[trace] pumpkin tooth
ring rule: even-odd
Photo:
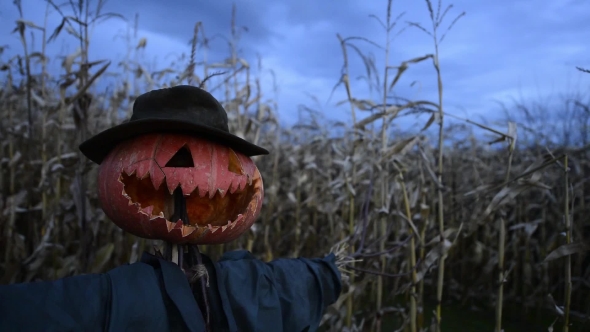
[[[150,218],[150,220],[153,220],[159,218],[164,218],[165,220],[164,215],[162,211],[160,213],[156,215],[152,215]]]
[[[165,180],[165,175],[159,167],[154,161],[151,166],[150,172],[150,179],[155,190],[159,189],[162,184]]]
[[[243,177],[241,182],[240,183],[239,192],[245,191],[246,189],[250,184],[248,182],[248,178],[250,177],[246,177],[245,180]]]
[[[224,198],[227,192],[226,190],[223,190],[219,188],[217,190],[217,195],[218,193],[220,197],[223,198]]]
[[[218,229],[219,230],[220,227],[218,226],[213,226],[210,224],[207,225],[207,226],[211,232],[211,233],[215,233]]]
[[[240,178],[236,178],[230,185],[230,186],[229,190],[231,194],[233,194],[239,191],[240,191],[240,186],[241,180]]]
[[[238,214],[238,216],[231,224],[231,229],[233,229],[237,224],[239,222],[244,218],[243,214]]]
[[[203,186],[203,188],[197,186],[194,191],[197,192],[198,196],[202,198],[206,196],[208,194],[206,186]]]
[[[169,180],[165,181],[165,182],[168,188],[169,194],[172,196],[174,192],[174,191],[179,185],[179,183],[178,183],[175,185],[174,186],[172,182],[168,182],[168,181]]]
[[[167,220],[166,221],[166,226],[169,233],[174,227],[174,224],[171,222]]]
[[[177,220],[179,221],[173,222],[167,221],[167,226],[168,232],[169,232],[177,228],[182,228],[183,223],[181,219]]]
[[[208,196],[209,193],[207,187],[203,187],[205,188],[199,189],[199,196],[200,198],[204,198]]]
[[[227,225],[221,226],[222,230],[222,232],[226,230],[231,224],[231,220],[228,220]]]
[[[236,221],[231,222],[228,226],[229,229],[233,229],[237,223],[237,219]]]
[[[150,205],[144,208],[141,208],[140,206],[139,212],[144,214],[148,216],[152,216],[152,214],[154,207]]]
[[[125,168],[124,173],[126,173],[126,175],[130,177],[131,176],[135,174],[137,169],[137,164],[132,164]]]
[[[134,174],[136,178],[142,180],[149,176],[150,170],[150,162],[147,160],[142,160],[128,166],[126,170],[127,170],[127,174],[130,176]]]
[[[182,236],[185,237],[193,233],[197,230],[197,228],[190,226],[192,227],[183,227],[182,230]]]
[[[191,179],[188,184],[186,184],[183,186],[181,186],[182,191],[184,196],[189,196],[193,194],[197,189],[197,184]]]
[[[138,169],[138,172],[136,172],[136,177],[141,180],[143,180],[148,177],[150,177],[150,172],[149,168],[142,165],[140,165]],[[139,172],[140,171],[142,172]]]

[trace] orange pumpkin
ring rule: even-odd
[[[250,228],[260,214],[264,193],[261,174],[251,158],[228,147],[202,138],[180,134],[158,133],[144,135],[122,142],[114,148],[100,164],[98,180],[100,201],[105,214],[120,228],[139,237],[164,240],[174,244],[218,244],[232,241]],[[175,216],[175,191],[185,197],[187,218],[184,222]]]

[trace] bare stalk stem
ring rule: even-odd
[[[505,242],[505,235],[506,231],[505,226],[505,221],[502,216],[499,220],[499,235],[498,242],[499,246],[498,251],[499,257],[498,261],[499,275],[498,284],[499,282],[497,303],[496,312],[496,321],[495,332],[502,332],[502,314],[503,292],[503,288],[505,276],[504,275],[504,264]]]
[[[438,231],[440,239],[440,244],[441,255],[439,261],[437,287],[437,305],[436,310],[437,332],[441,332],[442,306],[442,298],[444,283],[444,275],[446,255],[444,253],[445,248],[444,229],[444,213],[443,178],[444,164],[443,166],[444,146],[444,127],[443,96],[443,87],[439,63],[439,59],[438,42],[436,38],[436,29],[434,33],[435,48],[434,61],[434,66],[437,74],[438,94],[438,122],[439,126],[438,149],[437,191],[438,201]]]
[[[417,295],[416,293],[417,277],[416,268],[415,270],[416,262],[415,235],[412,228],[413,227],[409,227],[410,237],[409,256],[409,270],[411,274],[411,279],[412,285],[410,288],[410,328],[411,332],[417,332],[417,303],[416,299]],[[400,174],[400,183],[402,187],[403,197],[404,204],[405,208],[406,217],[411,221],[412,219],[410,203],[403,175]]]
[[[502,321],[503,301],[504,293],[503,295],[505,274],[504,268],[505,252],[506,220],[501,216],[499,223],[498,252],[499,259],[498,260],[499,278],[498,293],[496,307],[496,317],[495,328],[496,332],[502,332]],[[512,167],[512,163],[515,146],[515,137],[509,137],[509,144],[508,151],[509,155],[507,168],[505,176],[504,182],[508,183],[510,179],[510,175]]]
[[[571,255],[566,255],[565,260],[565,292],[564,296],[565,300],[564,323],[563,332],[569,332],[571,296],[572,279],[571,266]],[[572,244],[572,228],[570,216],[569,203],[569,177],[568,156],[564,155],[564,166],[565,178],[564,182],[565,188],[565,199],[564,204],[566,244]]]

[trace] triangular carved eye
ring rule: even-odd
[[[181,147],[173,157],[166,163],[165,167],[170,167],[183,168],[194,167],[194,164],[192,156],[189,149],[185,146]]]
[[[229,171],[239,175],[244,175],[245,173],[240,161],[238,157],[235,152],[231,149],[229,149],[229,162],[228,169]]]

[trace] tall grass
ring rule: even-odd
[[[307,117],[292,128],[281,126],[277,119],[278,106],[270,91],[262,91],[260,71],[264,58],[254,66],[238,54],[239,37],[235,28],[236,6],[230,24],[230,48],[226,59],[208,59],[208,40],[201,23],[196,23],[189,53],[173,65],[150,72],[141,63],[140,52],[150,40],[127,33],[128,55],[116,72],[107,59],[91,59],[89,29],[104,19],[118,19],[118,14],[102,13],[100,2],[70,2],[66,8],[47,2],[63,19],[59,27],[38,26],[22,17],[16,22],[23,49],[17,56],[1,59],[0,111],[1,115],[0,183],[1,283],[54,279],[77,274],[105,271],[123,263],[136,261],[141,253],[160,243],[139,239],[116,228],[99,208],[96,190],[96,166],[79,154],[77,147],[82,140],[123,120],[139,92],[184,83],[199,84],[210,74],[219,73],[203,85],[221,100],[229,114],[231,131],[272,151],[270,156],[254,158],[264,177],[267,193],[262,214],[250,232],[231,244],[202,248],[213,259],[229,249],[245,248],[266,261],[279,257],[320,256],[334,250],[349,258],[342,267],[346,280],[341,298],[327,310],[322,326],[331,331],[445,331],[447,309],[456,306],[490,313],[498,332],[510,321],[533,321],[549,315],[560,321],[564,331],[582,330],[590,321],[590,258],[587,251],[590,238],[588,181],[590,172],[588,143],[551,145],[534,115],[538,106],[514,105],[526,121],[510,120],[506,130],[456,117],[459,124],[450,125],[442,120],[454,116],[444,111],[443,66],[438,59],[447,30],[440,27],[451,8],[425,1],[433,29],[402,20],[388,0],[384,17],[374,17],[386,31],[385,45],[361,36],[339,37],[343,58],[343,73],[336,88],[346,91],[345,110],[351,113],[352,123],[331,123],[314,116],[319,112],[306,106]],[[413,64],[431,61],[439,95],[436,101],[391,99],[397,83]],[[433,50],[398,64],[390,64],[391,35],[407,28],[419,28],[433,38]],[[366,66],[367,83],[379,89],[378,100],[358,95],[357,74],[350,65],[352,57],[360,57]],[[45,53],[47,43],[63,38],[65,32],[77,38],[80,50],[64,57]],[[588,124],[590,104],[581,98],[563,102],[574,124]],[[430,115],[423,127],[409,132],[396,131],[391,124],[404,115],[419,113]],[[494,148],[473,133],[481,129],[494,136],[494,144],[505,142],[506,148]],[[62,60],[62,72],[54,76],[46,69],[49,62]],[[439,125],[437,141],[430,141],[425,131],[433,124]],[[386,54],[381,64],[368,54],[375,47]],[[107,80],[113,84],[102,91],[97,82]],[[446,25],[452,27],[463,14],[458,15]],[[342,134],[335,135],[330,128],[340,127]],[[27,37],[35,35],[35,44]],[[137,26],[137,16],[130,30]]]

